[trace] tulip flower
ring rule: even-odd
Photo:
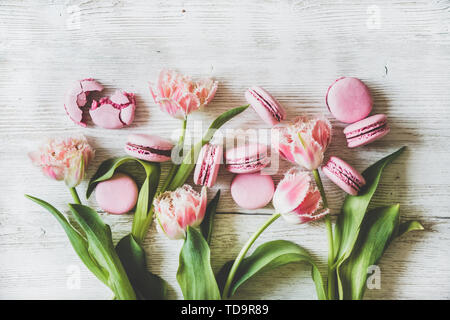
[[[281,216],[290,223],[300,224],[319,219],[326,216],[328,228],[329,219],[328,216],[329,210],[327,207],[321,183],[318,190],[313,184],[308,171],[302,171],[298,168],[292,168],[279,183],[274,194],[272,202],[275,209],[275,213],[271,215],[268,219],[249,239],[245,244],[234,261],[231,267],[223,289],[222,298],[224,299],[229,297],[231,285],[239,267],[245,256],[250,248],[263,231]],[[313,170],[314,176],[318,170]],[[331,256],[333,251],[331,246]]]
[[[44,174],[48,177],[55,180],[64,180],[66,184],[69,188],[75,188],[83,179],[88,165],[94,157],[94,151],[88,143],[85,137],[81,136],[76,138],[72,137],[62,138],[51,138],[36,151],[29,153],[29,156],[33,163],[35,165],[41,168]]]
[[[287,125],[281,124],[272,128],[272,134],[273,142],[281,156],[289,161],[297,164],[309,170],[315,170],[323,163],[324,153],[331,141],[331,125],[329,121],[324,118],[302,116],[295,119],[291,124]]]
[[[150,86],[150,91],[155,102],[159,105],[161,110],[176,118],[184,119],[192,112],[208,104],[214,96],[217,89],[218,83],[210,79],[204,79],[196,82],[189,77],[170,70],[162,70],[159,75],[156,85],[154,87]]]
[[[201,193],[196,192],[190,185],[184,185],[173,191],[166,191],[155,198],[153,203],[154,205],[155,216],[159,226],[159,230],[164,232],[170,239],[185,239],[186,230],[188,226],[195,227],[201,223],[205,215],[207,200],[207,191],[206,186],[202,188]]]
[[[308,222],[322,218],[329,213],[329,209],[323,208],[323,201],[320,192],[314,184],[310,176],[309,172],[300,170],[297,168],[292,168],[286,173],[284,178],[278,183],[273,199],[273,204],[276,212],[280,213],[283,218],[290,223],[298,224]]]

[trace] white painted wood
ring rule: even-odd
[[[324,95],[329,84],[340,75],[357,76],[368,84],[374,96],[374,112],[388,114],[392,132],[382,140],[355,150],[346,149],[342,130],[344,126],[330,118],[334,127],[333,142],[326,155],[336,154],[361,169],[405,144],[409,149],[386,171],[373,205],[401,203],[402,219],[420,219],[426,227],[426,231],[407,235],[395,241],[381,261],[382,281],[381,289],[368,291],[365,298],[384,299],[450,299],[450,271],[448,267],[450,240],[449,206],[450,86],[450,5],[448,1],[310,1],[197,1],[25,1],[3,0],[0,4],[0,165],[3,181],[0,187],[0,298],[31,299],[108,299],[111,293],[91,275],[77,258],[60,227],[50,215],[22,197],[26,192],[48,200],[62,210],[71,197],[62,184],[47,180],[30,163],[26,156],[44,136],[84,133],[97,151],[96,158],[89,170],[89,176],[105,158],[123,154],[122,145],[130,132],[150,132],[169,137],[180,126],[179,122],[160,112],[151,100],[147,85],[163,67],[173,68],[196,77],[211,76],[221,82],[216,96],[206,112],[196,114],[191,120],[201,121],[204,129],[220,112],[245,103],[243,92],[249,86],[257,84],[267,88],[286,108],[290,119],[302,113],[323,113],[330,116],[324,104]],[[137,93],[139,103],[135,122],[131,127],[115,131],[96,128],[91,124],[86,130],[75,125],[66,117],[63,106],[63,95],[71,81],[92,76],[107,86],[107,93],[118,87]],[[228,186],[233,176],[222,171],[217,185],[222,191],[212,244],[212,263],[216,271],[227,260],[233,258],[249,236],[273,210],[270,206],[256,212],[239,209],[231,199]],[[237,299],[315,299],[315,291],[307,269],[301,265],[291,265],[258,276],[238,290]],[[171,298],[182,298],[175,279],[180,242],[166,240],[152,226],[145,244],[149,257],[149,268],[169,281]],[[305,226],[290,226],[280,220],[268,229],[258,241],[284,238],[303,245],[322,261],[322,270],[326,257],[326,236],[321,222]],[[131,229],[131,216],[102,215],[112,228],[116,241]],[[250,108],[225,128],[267,128]],[[345,194],[325,179],[325,186],[333,213],[338,213]],[[80,269],[80,289],[66,286],[78,265]],[[276,180],[289,165],[284,162]],[[78,189],[83,193],[86,187],[85,181]],[[87,201],[95,207],[95,200]]]

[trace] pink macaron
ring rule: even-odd
[[[226,163],[226,168],[229,172],[238,173],[251,173],[260,171],[270,163],[270,159],[267,153],[267,146],[263,144],[258,144],[254,143],[252,144],[247,144],[240,146],[227,150],[225,155]]]
[[[360,173],[347,163],[338,157],[332,156],[328,161],[322,168],[323,173],[332,181],[343,190],[349,194],[353,195],[357,195],[358,193],[365,184],[366,183],[364,177]]]
[[[353,123],[363,119],[369,115],[372,109],[373,101],[368,87],[359,79],[350,77],[341,77],[334,82],[328,89],[326,96],[326,103],[329,110],[337,120],[346,123]]]
[[[105,88],[101,84],[93,79],[89,78],[75,82],[65,95],[65,100],[64,107],[68,116],[69,116],[72,121],[81,126],[86,127],[86,124],[83,118],[83,112],[81,108],[85,106],[87,102],[87,98],[91,91],[101,91]]]
[[[123,173],[115,173],[110,179],[99,183],[96,187],[95,192],[96,200],[100,208],[109,213],[114,214],[121,214],[129,212],[136,204],[138,196],[138,189],[134,180],[129,176]]]
[[[245,209],[258,209],[267,205],[272,199],[275,190],[273,181],[270,175],[263,175],[258,172],[257,173],[241,174],[237,174],[234,178],[231,184],[231,195],[236,204]]]
[[[223,149],[222,145],[206,144],[202,148],[195,168],[194,175],[194,183],[197,185],[201,185],[211,187],[215,184],[219,171],[222,160],[223,154]]]
[[[272,126],[276,125],[285,118],[286,114],[285,110],[277,100],[269,93],[261,87],[254,86],[245,91],[245,96],[247,101],[264,121],[268,124]]]
[[[346,137],[348,146],[349,148],[353,148],[365,145],[370,143],[383,137],[389,133],[390,129],[387,123],[387,119],[386,115],[382,114],[377,114],[352,124],[346,127],[343,131]]]
[[[93,100],[91,107],[89,111],[93,122],[100,127],[108,129],[118,129],[131,124],[134,120],[136,105],[135,94],[118,90],[110,97],[105,97],[100,99],[99,101]]]
[[[125,146],[125,152],[130,155],[136,158],[148,161],[155,162],[163,162],[171,160],[171,151],[174,146],[171,142],[167,140],[155,135],[139,134],[133,134],[128,136],[127,142]]]

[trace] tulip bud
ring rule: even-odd
[[[203,187],[200,194],[197,192],[189,185],[185,185],[173,191],[166,191],[154,199],[154,208],[158,224],[159,230],[164,232],[170,239],[181,239],[185,238],[186,230],[188,226],[196,227],[201,223],[205,215],[207,200],[207,191],[206,187]]]
[[[170,70],[162,70],[159,75],[156,85],[150,87],[151,94],[154,100],[160,107],[160,109],[175,118],[185,119],[188,114],[208,104],[214,96],[217,89],[218,83],[210,79],[204,79],[196,82],[189,77]]]
[[[283,124],[278,125],[272,128],[272,141],[280,155],[289,161],[298,164],[308,170],[315,170],[322,164],[325,152],[331,140],[331,125],[329,121],[324,118],[308,117],[303,116],[295,119],[293,123],[287,125]]]
[[[35,165],[41,168],[44,174],[51,179],[60,180],[64,180],[68,187],[75,187],[81,182],[84,177],[85,172],[90,162],[94,156],[94,151],[88,143],[85,137],[83,136],[76,138],[70,137],[61,139],[57,138],[50,139],[36,151],[29,153],[29,156],[33,163]]]

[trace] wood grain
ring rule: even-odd
[[[35,299],[109,299],[110,293],[84,267],[75,255],[62,231],[52,217],[22,197],[26,192],[48,200],[62,210],[71,197],[62,184],[47,180],[30,163],[26,155],[46,136],[83,133],[98,152],[88,174],[92,175],[99,163],[109,157],[121,155],[126,136],[132,132],[149,132],[172,138],[182,124],[159,111],[148,93],[148,81],[154,81],[161,67],[169,67],[196,77],[211,76],[220,82],[218,93],[207,111],[193,115],[190,126],[205,129],[216,116],[229,108],[245,104],[244,89],[255,84],[265,87],[286,107],[289,120],[302,113],[325,113],[333,123],[333,141],[326,155],[337,155],[362,170],[378,159],[404,145],[408,145],[408,150],[387,169],[374,200],[374,206],[400,202],[403,219],[419,219],[426,225],[426,231],[405,236],[394,242],[381,261],[382,285],[380,290],[368,290],[366,299],[450,299],[450,271],[447,264],[450,254],[449,196],[450,102],[450,3],[446,1],[378,1],[374,4],[354,0],[338,1],[321,0],[251,1],[107,1],[25,1],[3,0],[0,5],[0,165],[3,180],[0,189],[0,298]],[[359,77],[368,84],[374,98],[374,113],[388,114],[391,133],[382,140],[355,150],[347,149],[342,131],[344,125],[332,119],[324,103],[325,90],[333,80],[342,75]],[[136,120],[130,127],[114,131],[96,128],[91,122],[86,129],[76,126],[68,119],[62,106],[65,92],[72,81],[92,76],[106,86],[108,95],[117,87],[137,93],[138,101]],[[234,257],[247,238],[273,211],[271,205],[256,212],[239,209],[231,199],[228,186],[233,176],[222,170],[217,184],[209,194],[220,188],[222,193],[212,244],[213,267],[217,271],[225,261]],[[236,299],[315,299],[315,291],[307,269],[302,265],[290,265],[258,276],[239,290]],[[166,240],[152,228],[145,243],[149,256],[149,268],[169,281],[171,298],[182,298],[175,279],[180,242]],[[323,222],[305,226],[291,226],[279,221],[264,234],[259,241],[284,238],[303,245],[324,263],[326,255],[326,239]],[[267,128],[251,108],[224,127],[230,129]],[[113,216],[102,214],[112,227],[116,241],[130,230],[131,215]],[[345,194],[327,180],[323,180],[333,214],[338,214]],[[81,288],[72,290],[67,288],[70,266],[80,266]],[[274,178],[277,182],[289,165],[283,161]],[[79,189],[82,194],[87,186],[84,181]],[[87,202],[95,207],[95,199]]]

